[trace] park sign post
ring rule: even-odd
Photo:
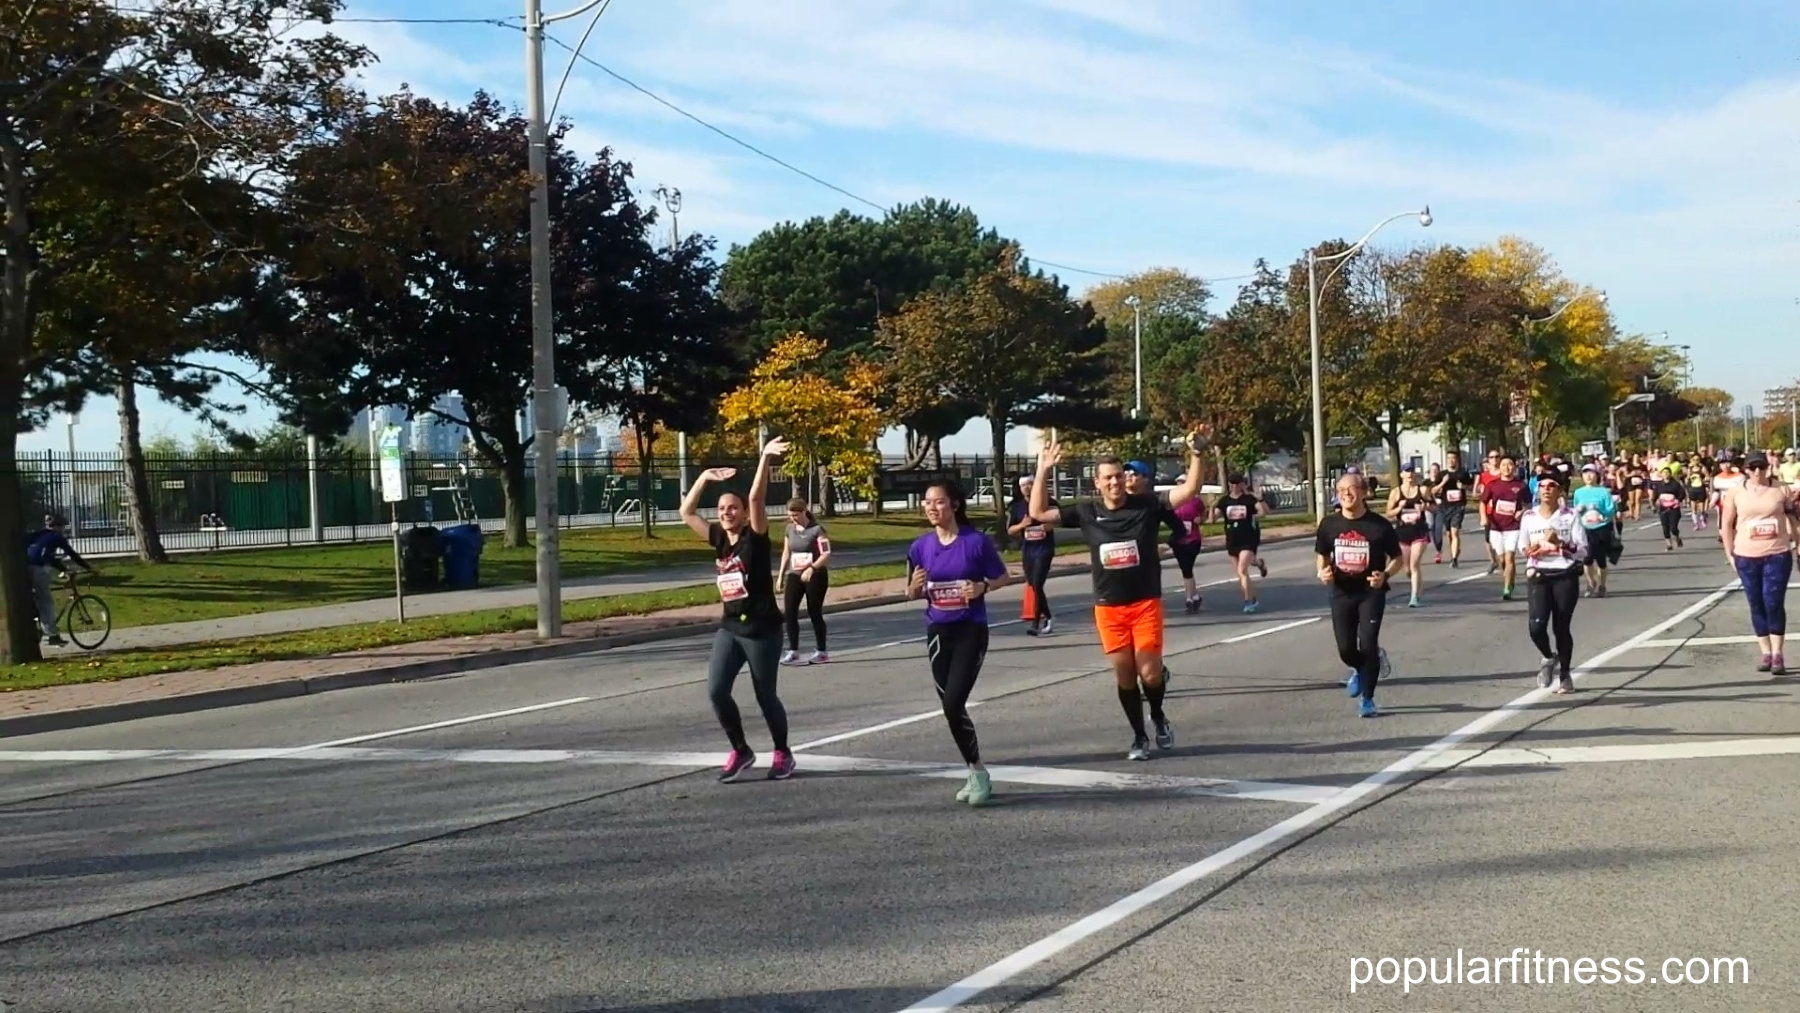
[[[390,505],[390,514],[396,588],[397,621],[404,623],[404,592],[400,534],[400,526],[397,513],[397,503],[406,497],[405,472],[401,446],[401,427],[392,424],[382,427],[379,438],[379,466],[383,500]]]

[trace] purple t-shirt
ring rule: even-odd
[[[949,545],[942,545],[935,530],[926,532],[913,542],[908,553],[909,579],[913,569],[923,568],[926,576],[927,623],[977,622],[986,625],[987,619],[985,596],[971,602],[963,600],[960,584],[964,581],[994,580],[1007,575],[1006,566],[992,540],[984,533],[972,528],[963,528]]]

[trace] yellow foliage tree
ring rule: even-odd
[[[883,376],[877,368],[853,359],[845,369],[842,383],[828,377],[821,362],[827,350],[825,342],[797,332],[779,341],[752,371],[749,380],[722,400],[719,413],[727,429],[741,431],[761,425],[790,442],[789,472],[799,474],[821,468],[860,497],[874,498],[876,476],[880,459],[874,446],[885,425],[874,396]]]

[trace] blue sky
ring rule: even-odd
[[[1545,246],[1570,277],[1608,290],[1619,326],[1693,346],[1695,381],[1759,405],[1763,388],[1800,377],[1800,130],[1800,4],[1763,0],[1462,4],[1408,0],[1243,3],[1205,0],[613,0],[583,52],[648,89],[755,145],[883,207],[931,195],[967,204],[1038,259],[1110,274],[1169,264],[1220,280],[1244,274],[1258,256],[1282,263],[1324,237],[1354,238],[1385,216],[1429,203],[1437,220],[1428,233],[1405,221],[1389,226],[1381,242],[1479,244],[1511,232]],[[645,199],[658,183],[682,189],[681,229],[717,235],[722,252],[777,221],[864,207],[736,146],[583,64],[577,64],[559,106],[583,149],[610,145],[634,164]],[[464,101],[478,88],[523,103],[523,34],[490,26],[340,24],[383,58],[365,74],[372,91],[410,86],[437,99]],[[523,4],[468,0],[369,0],[350,4],[351,17],[514,17]],[[76,431],[82,449],[107,449],[117,437],[111,402],[95,402]],[[186,436],[196,424],[165,408],[151,409],[147,428]],[[26,450],[63,446],[61,425],[22,440]],[[568,54],[551,44],[545,63],[552,93]],[[552,34],[573,45],[587,17],[553,26]],[[971,431],[953,449],[976,451],[986,438]],[[1078,291],[1099,278],[1064,271]]]

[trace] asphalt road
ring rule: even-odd
[[[1344,693],[1305,546],[1272,549],[1261,615],[1240,614],[1232,587],[1213,587],[1200,617],[1170,616],[1174,751],[1146,764],[1123,760],[1129,736],[1093,639],[1085,576],[1054,582],[1060,635],[1033,641],[1015,623],[998,626],[973,712],[996,784],[994,805],[975,811],[951,799],[962,777],[922,659],[916,606],[834,616],[834,664],[782,672],[801,772],[789,782],[714,783],[723,742],[704,699],[704,641],[692,639],[462,676],[0,742],[0,995],[18,1013],[57,1010],[531,1011],[653,1013],[976,1010],[1079,1011],[1402,1010],[1667,1011],[1800,1009],[1800,877],[1793,873],[1800,682],[1754,673],[1747,633],[1746,611],[1712,542],[1671,554],[1635,530],[1609,599],[1582,601],[1576,620],[1582,692],[1568,699],[1536,693],[1523,602],[1502,603],[1484,567],[1433,567],[1424,610],[1390,609],[1385,638],[1395,664],[1379,720],[1360,720]],[[1351,983],[1435,957],[1439,977],[1463,950],[1464,983]],[[1718,958],[1742,958],[1737,984],[1669,984],[1673,971],[1713,973]],[[1553,984],[1526,984],[1534,952],[1567,961]],[[1472,959],[1512,956],[1496,984],[1473,983]],[[754,744],[768,746],[746,684],[739,686]],[[997,620],[1017,616],[1017,589],[996,593]],[[1222,559],[1205,556],[1202,580],[1225,579]]]

